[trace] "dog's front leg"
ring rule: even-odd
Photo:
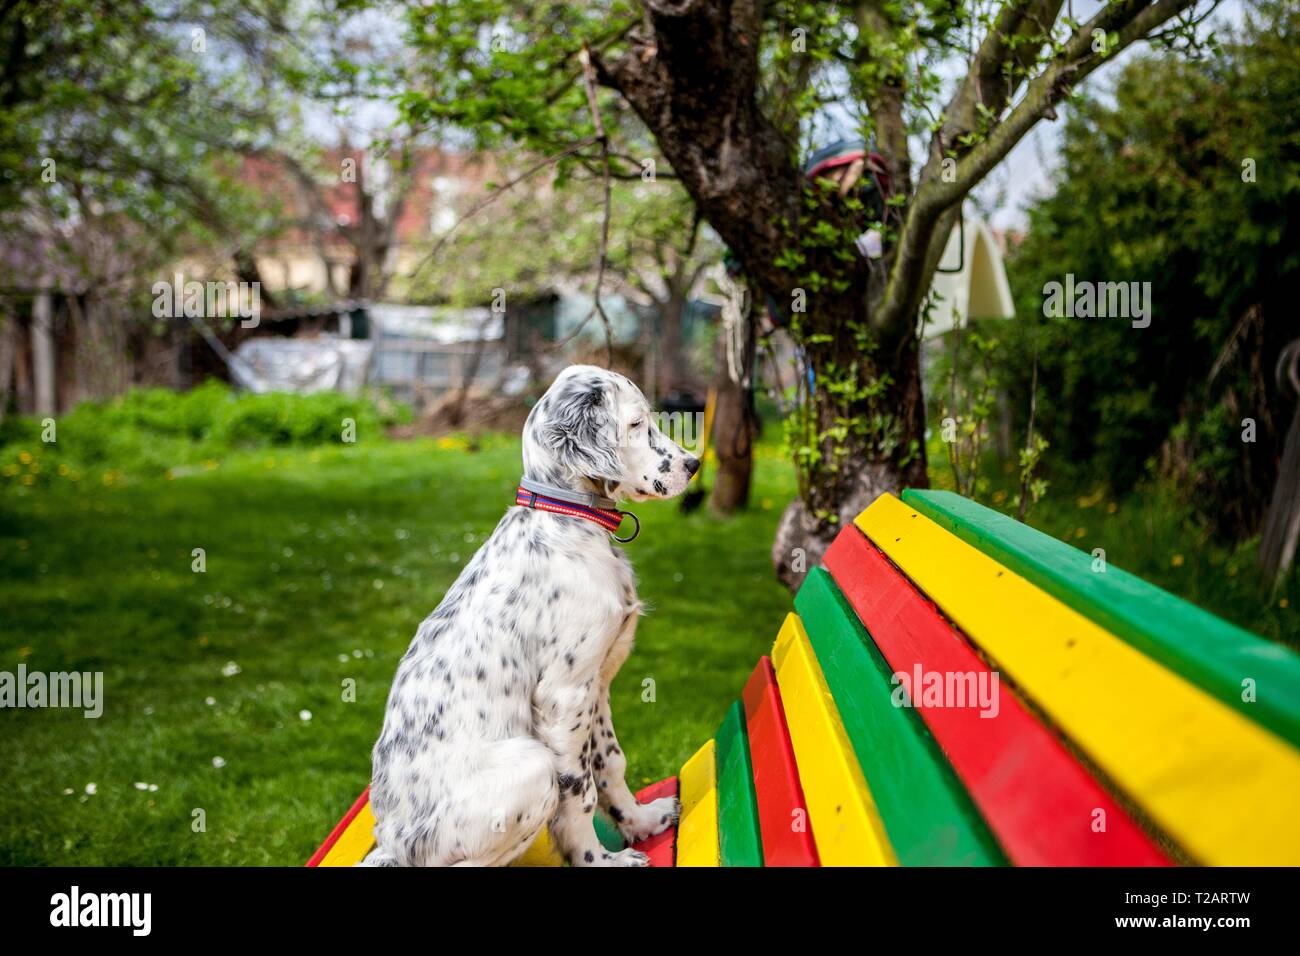
[[[609,699],[609,686],[630,653],[634,642],[639,610],[638,604],[628,615],[602,666],[591,740],[592,768],[596,782],[600,805],[615,822],[625,840],[631,844],[659,833],[676,823],[680,815],[680,801],[675,797],[660,798],[641,805],[626,784],[627,761],[615,733]]]
[[[661,832],[676,823],[680,815],[680,803],[677,797],[662,797],[645,804],[640,804],[628,787],[625,779],[627,762],[614,730],[609,702],[607,686],[599,695],[592,741],[593,754],[592,763],[600,804],[615,822],[624,838],[631,845]]]
[[[596,703],[593,680],[582,686],[538,690],[538,734],[556,756],[559,803],[551,828],[557,847],[572,866],[648,866],[648,858],[642,853],[629,849],[611,853],[602,846],[596,836],[593,817],[597,802],[596,786],[592,774],[592,726]]]

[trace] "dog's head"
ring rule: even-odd
[[[525,474],[535,480],[594,491],[607,497],[637,500],[673,497],[682,493],[699,467],[699,461],[660,431],[642,392],[627,377],[598,367],[577,365],[566,368],[529,413],[523,436],[523,459]]]

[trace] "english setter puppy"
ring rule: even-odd
[[[523,478],[516,502],[418,631],[398,667],[373,755],[371,794],[377,845],[364,862],[369,865],[504,865],[518,858],[548,825],[558,850],[574,866],[644,866],[649,861],[635,849],[607,852],[596,838],[592,817],[599,802],[630,845],[676,823],[680,806],[674,797],[639,805],[625,782],[626,761],[614,732],[608,687],[631,650],[640,609],[631,562],[610,539],[619,516],[614,501],[673,497],[683,492],[700,462],[657,429],[643,393],[624,376],[591,366],[571,366],[562,372],[528,415],[523,434]]]

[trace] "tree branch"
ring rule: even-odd
[[[1023,98],[989,134],[958,160],[954,176],[942,176],[942,157],[934,150],[923,172],[899,240],[883,300],[872,318],[872,325],[883,331],[893,331],[912,319],[923,296],[948,236],[934,228],[941,214],[961,202],[971,189],[1005,158],[1012,148],[1080,82],[1117,54],[1193,4],[1197,0],[1122,0],[1108,6],[1079,28],[1036,78],[1029,82]],[[1104,54],[1093,51],[1094,33],[1097,29],[1116,36],[1116,43]]]

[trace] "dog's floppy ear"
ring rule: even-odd
[[[611,481],[620,479],[620,467],[616,454],[617,430],[606,387],[601,383],[589,380],[575,380],[564,388],[556,397],[544,430],[544,441],[553,451],[562,466],[574,475]]]

